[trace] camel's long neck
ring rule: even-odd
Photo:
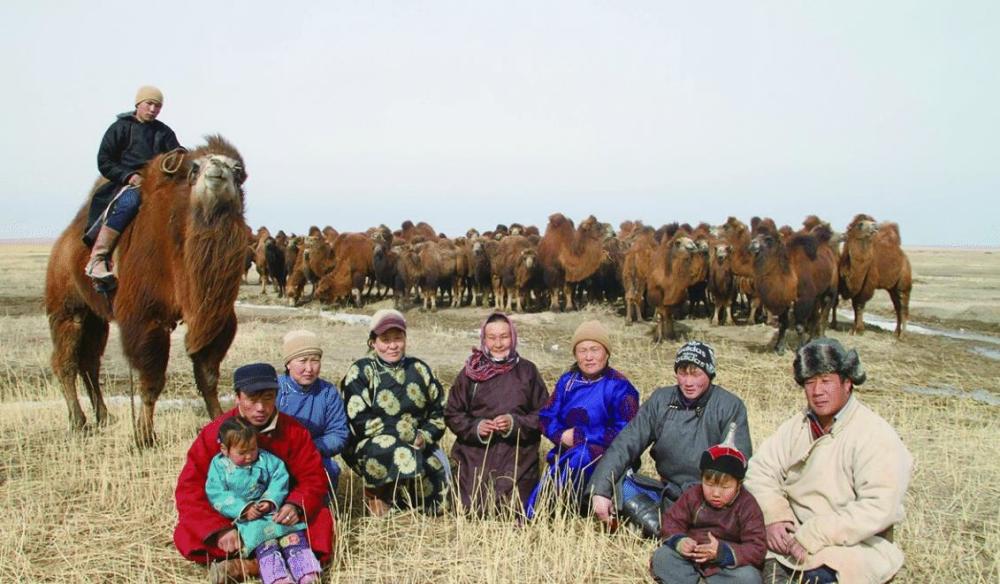
[[[873,246],[870,238],[850,238],[845,246],[845,253],[848,267],[844,271],[844,278],[847,289],[854,295],[861,290],[873,260]]]
[[[233,306],[238,294],[243,272],[243,242],[246,226],[242,216],[236,213],[228,213],[217,216],[211,224],[205,224],[193,217],[189,217],[183,245],[183,263],[186,274],[187,287],[182,303],[182,311],[188,326],[186,341],[188,354],[195,353],[206,346],[233,315]]]
[[[760,276],[774,276],[779,275],[783,277],[789,277],[791,274],[787,249],[780,245],[771,249],[764,250],[754,259],[755,275]]]

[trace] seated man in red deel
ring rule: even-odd
[[[330,559],[334,533],[333,517],[325,503],[329,487],[325,470],[308,430],[291,417],[277,411],[275,403],[278,385],[276,372],[271,365],[259,363],[242,366],[233,373],[237,407],[208,424],[199,434],[190,448],[175,491],[178,521],[174,534],[174,544],[185,558],[203,564],[214,562],[212,574],[237,578],[259,575],[256,559],[240,559],[240,541],[238,532],[232,522],[213,508],[206,495],[205,488],[210,462],[219,451],[217,439],[219,427],[226,418],[240,416],[258,429],[258,445],[284,461],[291,479],[288,497],[273,518],[276,522],[289,525],[302,521],[306,523],[310,547],[322,564]]]

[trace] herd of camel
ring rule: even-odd
[[[390,292],[398,308],[416,301],[426,310],[436,310],[437,306],[490,305],[509,311],[530,309],[572,310],[583,302],[624,300],[626,325],[652,314],[656,321],[655,339],[674,338],[674,317],[703,311],[717,325],[733,319],[738,297],[743,301],[745,320],[753,323],[768,313],[779,325],[774,350],[783,352],[787,327],[795,327],[801,342],[823,334],[826,322],[835,321],[838,296],[851,300],[855,312],[854,333],[864,332],[863,308],[876,289],[887,289],[897,313],[896,336],[905,329],[912,278],[910,264],[901,247],[897,224],[877,222],[868,215],[858,214],[842,234],[835,234],[828,223],[810,215],[799,230],[754,217],[748,226],[732,216],[722,226],[669,224],[656,229],[637,221],[623,221],[617,232],[591,215],[577,225],[561,213],[551,214],[543,234],[536,226],[502,225],[483,233],[471,228],[463,237],[449,238],[424,222],[405,221],[396,231],[382,225],[361,233],[339,233],[333,227],[312,227],[306,236],[272,234],[265,226],[247,234],[246,269],[255,264],[263,294],[269,286],[295,306],[302,302],[307,284],[312,288],[307,298],[330,304],[349,300],[357,305]]]
[[[572,309],[581,302],[625,300],[628,323],[651,312],[657,314],[657,339],[673,336],[673,317],[688,304],[713,304],[716,323],[724,319],[738,294],[746,298],[754,313],[776,316],[780,329],[776,350],[784,349],[783,332],[791,322],[805,336],[819,334],[838,295],[853,300],[856,332],[863,331],[862,309],[878,287],[888,290],[897,311],[897,336],[904,330],[911,283],[910,264],[901,249],[897,226],[859,214],[840,238],[820,220],[809,218],[801,229],[776,228],[772,220],[751,221],[750,227],[731,217],[722,227],[669,225],[655,230],[636,222],[625,222],[617,232],[590,216],[577,226],[561,214],[552,215],[543,235],[536,228],[513,225],[449,240],[425,224],[404,223],[398,232],[381,226],[360,234],[314,229],[306,237],[271,236],[262,228],[255,237],[245,221],[246,166],[237,148],[220,136],[208,136],[205,144],[166,164],[162,154],[142,169],[142,207],[121,236],[113,256],[117,287],[98,291],[84,272],[91,250],[80,240],[87,223],[89,196],[52,248],[47,269],[44,300],[53,346],[50,365],[64,392],[71,426],[80,430],[88,424],[76,391],[81,380],[99,426],[111,420],[101,390],[101,364],[112,320],[117,323],[130,374],[136,378],[141,407],[135,416],[135,441],[141,447],[155,443],[154,409],[166,383],[172,332],[183,322],[185,351],[210,418],[222,414],[218,396],[220,366],[238,330],[235,302],[253,259],[265,288],[270,280],[297,304],[309,282],[312,296],[327,304],[348,299],[359,305],[369,296],[390,291],[397,303],[411,302],[414,290],[422,307],[433,310],[442,296],[452,305],[489,303],[504,308]]]

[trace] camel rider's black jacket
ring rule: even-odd
[[[91,225],[103,211],[119,188],[125,185],[130,175],[138,171],[151,159],[159,154],[171,151],[180,146],[174,132],[167,125],[160,121],[140,122],[133,111],[117,115],[117,120],[107,129],[101,142],[97,158],[99,172],[112,183],[96,191],[92,200],[87,225]]]

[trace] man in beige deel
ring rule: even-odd
[[[867,379],[856,350],[846,351],[837,340],[822,338],[809,343],[798,351],[793,364],[795,380],[804,388],[808,407],[783,423],[750,460],[745,486],[754,495],[763,511],[769,548],[763,582],[817,584],[883,583],[891,579],[903,564],[903,553],[893,541],[893,526],[904,518],[903,500],[912,472],[912,457],[893,428],[854,395],[854,389]]]

